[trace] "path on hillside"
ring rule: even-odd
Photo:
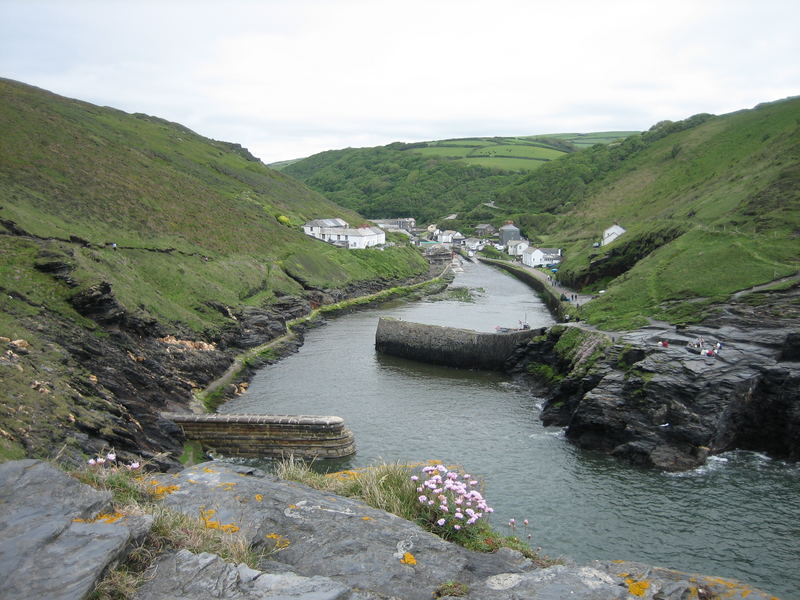
[[[562,285],[557,282],[557,274],[553,273],[550,275],[538,269],[522,264],[513,263],[517,266],[530,273],[539,280],[546,286],[553,290],[559,297],[563,296],[567,298],[574,306],[578,307],[594,299],[596,295],[590,294],[581,294],[572,289]]]

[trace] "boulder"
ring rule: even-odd
[[[22,460],[0,464],[0,577],[0,597],[18,600],[81,600],[89,594],[105,570],[126,556],[131,547],[142,540],[152,521],[152,517],[127,517],[111,513],[111,493],[98,491],[74,479],[48,463],[35,460]]]

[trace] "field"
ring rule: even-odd
[[[598,132],[585,134],[566,133],[543,136],[462,138],[428,142],[424,144],[414,144],[410,151],[426,156],[462,160],[470,164],[512,171],[528,171],[535,170],[545,162],[556,159],[570,152],[596,144],[608,144],[627,136],[636,132]]]

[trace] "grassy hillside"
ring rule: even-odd
[[[699,320],[735,292],[796,273],[800,267],[800,99],[791,99],[717,117],[704,115],[678,123],[661,123],[638,138],[626,140],[627,148],[593,149],[580,157],[593,159],[587,164],[569,164],[579,156],[570,156],[560,164],[561,182],[571,177],[579,181],[570,194],[553,194],[551,209],[540,237],[542,243],[565,246],[569,255],[559,274],[562,280],[576,287],[591,290],[608,289],[602,297],[586,306],[585,316],[601,325],[627,327],[643,324],[647,316],[679,322]],[[600,239],[602,230],[617,221],[628,231],[611,245],[593,249],[592,243]],[[527,194],[508,195],[510,204]]]
[[[119,301],[160,318],[182,322],[198,330],[220,323],[220,313],[198,309],[207,300],[233,305],[263,303],[278,293],[302,292],[298,280],[319,288],[341,287],[356,281],[388,276],[404,277],[425,269],[425,263],[410,249],[351,252],[311,240],[300,232],[299,225],[310,218],[341,217],[355,225],[364,222],[359,215],[337,206],[291,178],[271,170],[237,145],[206,139],[177,124],[141,114],[134,115],[65,98],[3,79],[0,83],[0,216],[7,230],[19,229],[37,238],[52,239],[44,244],[73,268],[70,276],[79,288],[104,280],[112,282]],[[32,269],[36,261],[23,250],[29,241],[3,236],[0,242],[9,247],[2,254],[0,269]],[[117,243],[119,250],[113,253],[104,244]],[[26,288],[22,293],[36,297],[39,292]],[[278,221],[279,216],[288,217],[287,226]],[[24,280],[10,287],[26,287]],[[74,243],[78,238],[91,244]]]
[[[559,134],[547,136],[467,138],[405,144],[395,143],[381,147],[338,150],[325,152],[300,160],[277,163],[283,171],[297,178],[341,205],[354,209],[370,218],[412,216],[421,221],[434,221],[447,214],[458,213],[462,219],[489,220],[502,217],[486,205],[494,200],[499,189],[516,184],[524,174],[588,144],[607,144],[624,136],[629,132],[606,132],[595,134]]]
[[[299,225],[311,218],[340,217],[357,226],[364,221],[358,214],[338,206],[291,178],[268,168],[238,145],[206,139],[177,124],[64,98],[20,83],[0,79],[0,387],[0,460],[25,456],[50,457],[59,454],[74,461],[115,448],[121,456],[150,458],[163,468],[175,465],[180,452],[180,436],[159,415],[160,410],[185,409],[194,393],[223,372],[240,348],[259,343],[283,332],[283,316],[325,299],[324,291],[380,288],[395,280],[427,273],[428,264],[413,247],[348,251],[308,238]]]

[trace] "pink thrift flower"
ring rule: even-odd
[[[445,522],[446,522],[444,518],[441,518],[436,522],[439,527],[444,526]]]
[[[116,459],[116,454],[112,451],[107,454],[107,460],[111,461],[115,461]]]
[[[528,519],[525,519],[523,522],[524,525],[527,526],[528,526],[529,522]]]
[[[461,528],[461,526],[457,524],[452,527],[456,530],[460,530]]]
[[[461,519],[463,519],[464,518],[462,513],[461,512],[458,512],[454,513],[454,518]]]
[[[103,464],[105,463],[105,459],[101,457],[96,459],[96,464]]]
[[[93,466],[95,465],[97,461],[93,458],[92,458],[88,460],[88,464]]]
[[[415,476],[411,476],[411,481],[415,481],[415,482],[419,480],[418,476],[414,475]]]

